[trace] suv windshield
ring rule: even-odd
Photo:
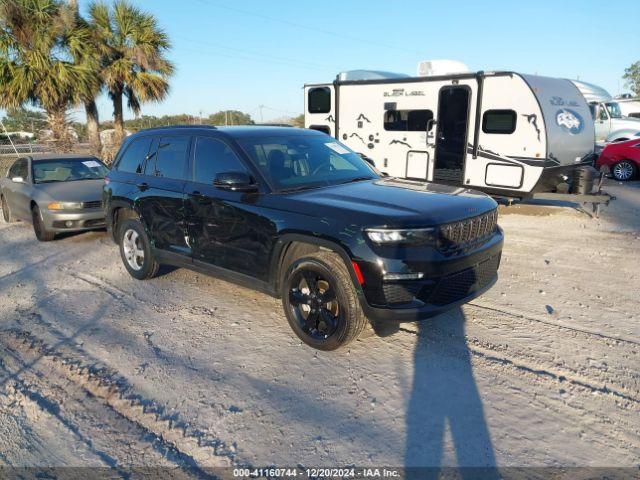
[[[35,183],[44,183],[73,181],[103,179],[108,173],[107,167],[96,159],[88,158],[84,159],[77,159],[41,161],[33,161],[33,176]]]
[[[313,135],[305,136],[295,136],[287,137],[283,136],[239,139],[240,144],[265,176],[278,191],[319,187],[379,178],[378,174],[360,156],[330,137]]]
[[[622,115],[619,104],[616,102],[608,102],[610,103],[606,103],[606,106],[611,118],[622,118]]]

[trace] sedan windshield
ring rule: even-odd
[[[373,168],[357,154],[330,137],[313,135],[305,136],[297,136],[285,137],[281,136],[239,139],[240,144],[269,181],[278,191],[298,190],[380,178]]]
[[[35,183],[44,183],[102,179],[108,174],[108,169],[104,164],[95,159],[89,158],[83,159],[63,159],[59,160],[33,161],[33,176]]]

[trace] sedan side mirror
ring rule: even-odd
[[[213,185],[218,188],[228,190],[244,192],[254,192],[258,190],[258,186],[253,180],[251,176],[245,172],[235,171],[218,173],[213,182]]]
[[[17,176],[10,179],[15,183],[25,183],[25,181],[23,177]]]

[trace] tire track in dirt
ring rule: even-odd
[[[223,442],[209,436],[195,427],[181,421],[178,413],[167,414],[162,407],[155,402],[136,393],[123,376],[93,360],[86,362],[87,355],[82,352],[75,352],[63,344],[53,348],[28,332],[14,329],[0,331],[0,341],[9,349],[14,351],[27,368],[18,369],[18,374],[22,375],[36,364],[41,368],[48,368],[63,376],[96,399],[103,405],[156,439],[166,449],[175,453],[182,462],[200,475],[209,476],[203,469],[213,467],[246,466],[238,461],[231,449]]]
[[[476,338],[470,337],[465,335],[465,341],[471,354],[489,363],[497,363],[501,365],[509,367],[520,372],[530,374],[559,383],[566,382],[569,384],[580,387],[590,393],[600,393],[635,404],[637,409],[640,405],[640,398],[636,395],[627,393],[623,391],[609,388],[605,385],[599,385],[589,379],[574,377],[567,373],[547,367],[527,363],[507,355],[501,355],[499,350],[492,345]],[[418,336],[418,332],[404,327],[400,327],[400,331],[414,336]],[[439,329],[438,334],[445,337],[450,335]],[[508,349],[506,347],[502,353]],[[473,345],[474,348],[469,347]]]
[[[604,430],[598,430],[600,441],[614,445],[620,443],[620,437],[624,437],[624,442],[631,447],[640,450],[640,442],[637,436],[629,432],[635,432],[634,414],[640,407],[640,400],[637,396],[609,388],[605,385],[600,385],[588,379],[580,378],[558,370],[516,359],[491,345],[465,335],[464,340],[466,346],[464,351],[449,351],[450,356],[459,356],[470,355],[480,361],[489,371],[494,370],[500,378],[518,377],[523,379],[527,385],[531,386],[532,401],[556,413],[561,417],[581,418],[585,415],[598,419],[599,423],[609,427]],[[445,342],[455,335],[438,328],[433,328],[431,332],[436,334],[432,340]],[[554,399],[548,396],[549,391],[570,391],[571,393],[567,400]],[[414,337],[418,336],[418,332],[402,327],[399,333],[408,334]],[[593,396],[607,403],[598,407],[592,403]],[[589,399],[587,402],[575,401],[580,398]],[[613,401],[615,408],[610,408]],[[544,392],[542,395],[535,392]],[[508,380],[509,385],[513,382]]]
[[[640,341],[627,336],[615,335],[617,336],[608,335],[588,329],[568,325],[556,322],[549,321],[529,315],[525,315],[515,312],[509,311],[503,308],[499,308],[491,305],[484,304],[480,304],[477,302],[471,302],[467,304],[469,307],[484,310],[491,311],[531,322],[536,322],[562,330],[566,330],[607,340],[622,342],[638,346],[640,346]]]

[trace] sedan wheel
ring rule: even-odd
[[[55,232],[46,229],[39,206],[35,205],[32,210],[32,220],[34,232],[37,240],[42,242],[46,242],[54,240],[55,236]]]
[[[4,196],[2,196],[1,199],[1,205],[3,214],[3,218],[6,223],[11,223],[14,221],[11,212]]]
[[[633,178],[635,174],[635,166],[632,162],[627,160],[622,161],[618,162],[613,166],[612,174],[615,179],[619,181],[627,181]]]

